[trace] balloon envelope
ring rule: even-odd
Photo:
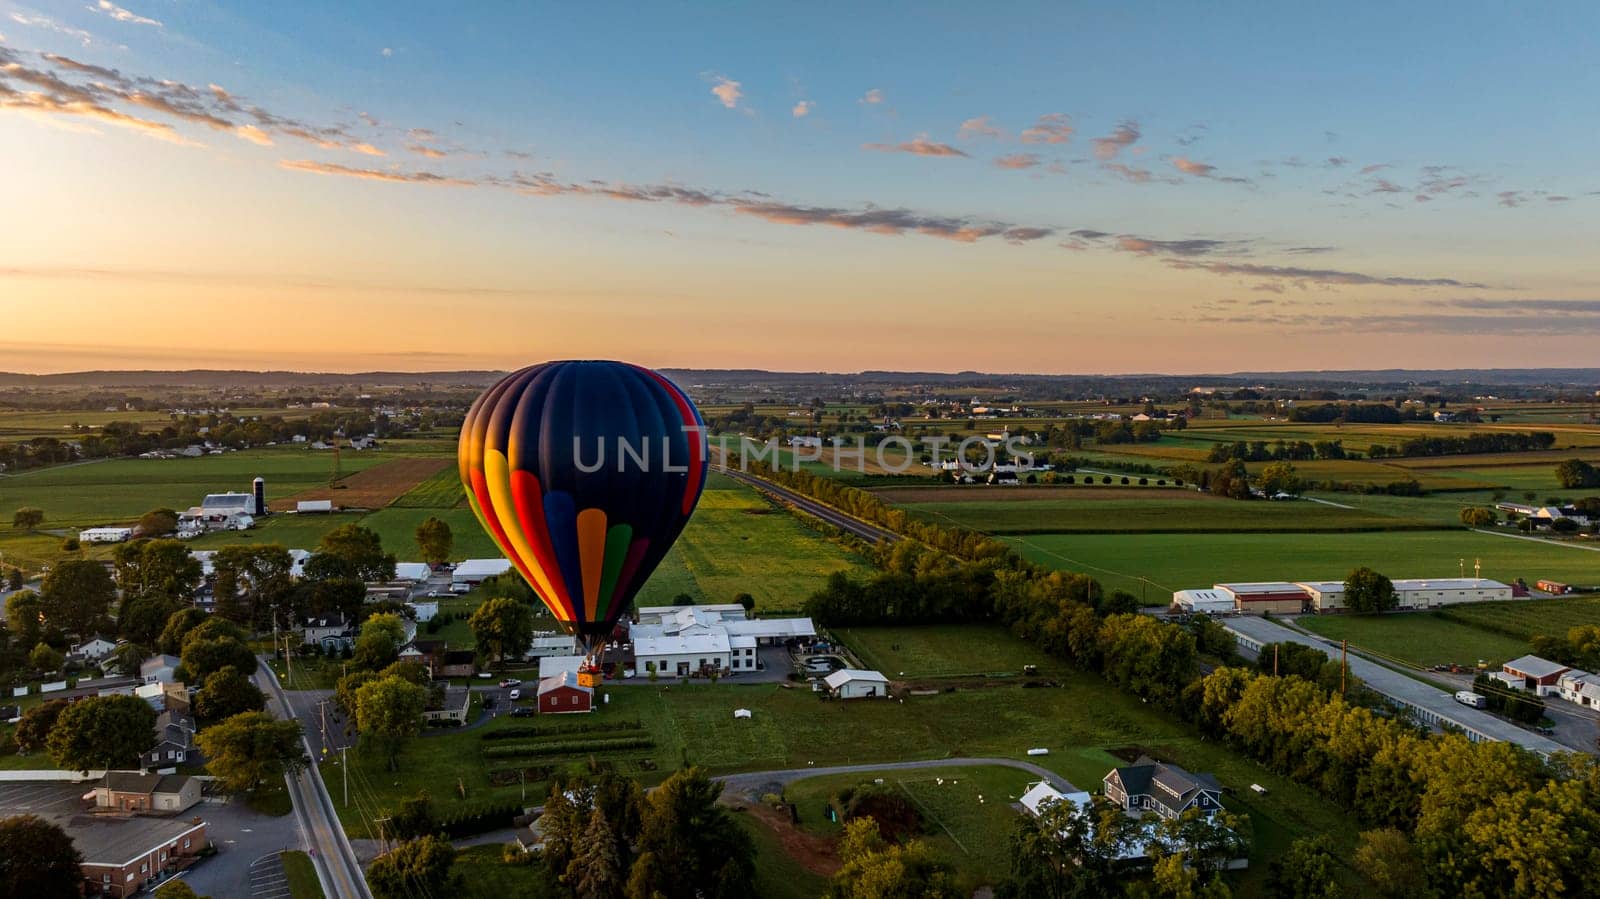
[[[607,637],[685,526],[703,490],[706,472],[706,444],[700,414],[684,392],[660,374],[636,365],[606,361],[547,362],[511,374],[484,392],[471,407],[464,421],[458,449],[459,470],[468,499],[481,524],[553,614],[589,647]]]

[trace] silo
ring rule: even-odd
[[[265,497],[265,481],[263,477],[257,476],[253,482],[253,494],[254,498],[253,507],[253,516],[261,516],[266,514],[267,508]]]

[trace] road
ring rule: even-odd
[[[337,813],[323,783],[310,740],[304,739],[307,755],[313,761],[302,772],[285,776],[294,807],[325,894],[330,899],[372,899],[360,865],[339,821]],[[293,719],[297,716],[270,666],[264,663],[256,674],[256,680],[269,697],[268,708],[280,717]]]
[[[1519,534],[1506,533],[1502,531],[1480,528],[1472,529],[1479,533],[1511,539],[1523,540],[1555,546],[1595,552],[1600,552],[1600,546],[1586,545],[1565,541],[1560,541]]]
[[[1488,739],[1509,742],[1542,754],[1571,751],[1568,747],[1492,715],[1454,701],[1453,696],[1436,687],[1351,653],[1348,658],[1350,671],[1364,682],[1367,687],[1410,709],[1421,724],[1432,725],[1447,722],[1475,734],[1474,739]],[[1256,647],[1273,642],[1293,642],[1308,646],[1337,658],[1339,643],[1316,638],[1264,618],[1239,616],[1221,620],[1225,627],[1239,639],[1240,648],[1253,654]]]
[[[1028,772],[1048,782],[1062,792],[1074,792],[1078,789],[1059,775],[1034,763],[1015,759],[985,757],[975,758],[956,758],[774,770],[719,776],[712,779],[722,782],[728,791],[752,796],[756,799],[768,792],[781,792],[782,788],[798,780],[822,776],[890,771],[913,771],[954,767],[995,766],[1012,768]]]
[[[899,535],[857,519],[802,494],[739,470],[715,465],[714,470],[746,485],[775,496],[809,514],[873,544],[882,543],[892,543],[902,539]]]

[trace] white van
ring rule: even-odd
[[[1474,692],[1465,690],[1454,693],[1454,699],[1461,704],[1478,709],[1483,709],[1487,707],[1487,698]]]

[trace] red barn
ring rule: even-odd
[[[575,673],[565,672],[541,679],[537,691],[537,707],[540,714],[589,712],[592,708],[594,688],[578,684]]]

